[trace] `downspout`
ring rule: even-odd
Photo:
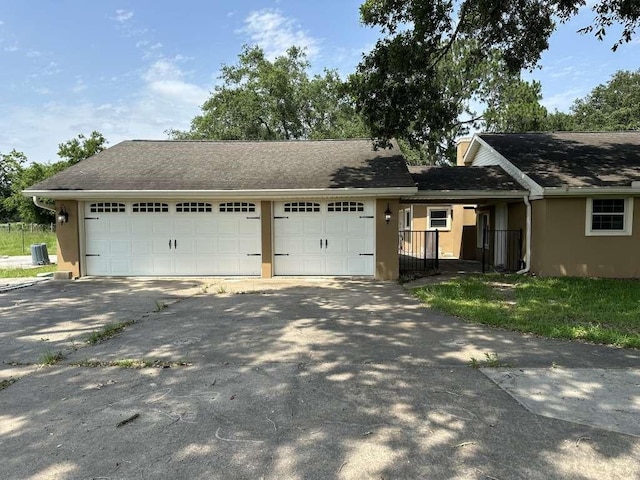
[[[532,219],[531,205],[528,194],[523,197],[526,208],[526,244],[525,263],[525,267],[517,272],[517,274],[525,274],[530,271],[531,257],[531,239],[532,235],[531,231]]]
[[[48,210],[56,214],[56,210],[39,202],[36,196],[33,196],[32,198],[35,205],[43,209]]]

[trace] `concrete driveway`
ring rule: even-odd
[[[640,478],[640,437],[625,427],[640,416],[639,351],[539,339],[466,324],[425,309],[399,286],[392,283],[320,280],[115,280],[91,279],[74,282],[48,282],[0,294],[0,358],[5,364],[5,378],[32,371],[0,391],[0,451],[4,478],[226,478],[461,478],[465,479]],[[105,323],[135,320],[123,333],[94,346],[87,346],[82,339]],[[46,351],[63,351],[65,359],[53,367],[35,366]],[[604,424],[595,428],[589,418],[599,415],[588,398],[595,397],[609,411]],[[466,365],[472,357],[481,361],[490,353],[493,368],[475,369]],[[152,367],[139,369],[112,367],[145,360]],[[610,398],[611,384],[619,394]],[[576,409],[583,417],[570,418]]]

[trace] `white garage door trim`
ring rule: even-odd
[[[252,276],[261,274],[261,227],[259,202],[225,201],[145,201],[128,202],[106,201],[85,203],[84,227],[86,275],[128,276],[154,276],[233,275]]]
[[[275,202],[274,207],[274,276],[370,276],[374,276],[375,226],[375,202],[371,200],[332,200],[328,201],[314,200]]]

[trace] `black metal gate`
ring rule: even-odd
[[[439,266],[439,234],[438,230],[432,231],[399,230],[399,236],[398,249],[400,274],[427,272],[437,270]]]
[[[493,270],[503,272],[514,272],[520,270],[524,267],[524,263],[522,255],[523,248],[522,241],[522,229],[518,230],[495,230],[485,229],[483,232],[482,265],[482,272],[484,273],[488,270]]]

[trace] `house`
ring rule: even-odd
[[[348,275],[392,279],[398,277],[397,238],[396,220],[391,221],[391,212],[397,212],[399,197],[413,195],[417,189],[398,148],[374,151],[370,140],[254,142],[230,141],[125,141],[103,151],[26,190],[24,195],[54,198],[57,210],[67,216],[68,222],[58,227],[58,248],[59,270],[70,272],[72,278],[87,275],[129,276],[134,275],[241,275],[269,277],[276,275]]]
[[[473,168],[482,167],[499,168],[526,190],[526,195],[520,198],[496,198],[478,202],[478,232],[485,230],[497,232],[522,231],[522,265],[525,270],[544,276],[640,277],[640,222],[634,219],[634,210],[640,212],[640,132],[572,132],[517,134],[476,134],[471,141],[460,146],[464,152],[463,163]],[[494,237],[494,255],[507,256],[505,250],[507,239]],[[478,246],[484,241],[479,234]]]
[[[53,198],[64,222],[58,229],[58,268],[74,277],[86,275],[249,275],[267,277],[282,275],[322,275],[369,276],[378,279],[399,278],[399,253],[410,246],[425,255],[434,247],[425,240],[420,243],[401,234],[407,229],[439,230],[442,241],[438,254],[470,258],[489,256],[494,267],[542,275],[640,277],[640,222],[632,220],[640,195],[640,132],[598,133],[480,134],[459,144],[458,167],[407,167],[398,148],[374,151],[369,140],[338,140],[283,142],[201,141],[127,141],[116,145],[24,191],[27,196]]]

